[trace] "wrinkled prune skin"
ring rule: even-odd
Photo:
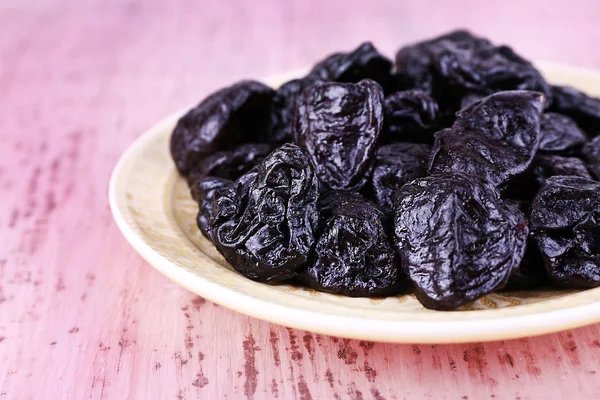
[[[335,53],[329,56],[315,65],[309,74],[309,77],[316,78],[323,81],[333,82],[356,83],[364,79],[371,79],[378,83],[385,88],[390,82],[392,63],[388,58],[379,53],[375,47],[369,42],[365,42],[351,52],[347,53]]]
[[[384,216],[377,206],[356,193],[342,192],[328,192],[320,202],[322,219],[319,237],[307,268],[299,276],[299,280],[309,287],[322,291],[354,297],[375,297],[392,295],[398,293],[400,276],[404,277],[399,270],[395,253],[389,242],[383,223]]]
[[[196,220],[198,227],[205,237],[212,241],[209,231],[208,226],[213,215],[213,201],[216,190],[223,188],[228,187],[233,185],[233,181],[226,179],[215,177],[203,177],[190,183],[190,189],[193,199],[198,203],[199,209]]]
[[[264,282],[274,282],[286,280],[294,277],[307,260],[314,243],[319,217],[317,206],[319,195],[319,183],[309,158],[298,146],[291,144],[284,144],[269,155],[256,168],[239,178],[234,186],[217,190],[214,195],[212,217],[209,226],[209,234],[221,254],[238,272],[251,279]]]
[[[570,117],[556,113],[547,112],[542,115],[540,126],[540,137],[539,151],[557,153],[563,152],[580,147],[588,140],[585,134]]]
[[[394,93],[384,99],[384,124],[382,137],[382,141],[387,142],[395,142],[402,141],[433,144],[433,136],[436,126],[436,120],[438,116],[438,106],[435,100],[420,90],[408,90]]]
[[[396,249],[401,257],[401,264],[415,287],[417,298],[425,307],[440,310],[451,310],[477,299],[505,285],[512,274],[518,267],[524,254],[528,230],[525,216],[516,206],[503,203],[495,189],[466,174],[455,172],[420,178],[406,184],[398,191],[394,208],[394,228]]]
[[[428,164],[431,147],[425,144],[409,143],[395,143],[382,146],[378,149],[373,170],[369,191],[370,196],[380,207],[384,211],[386,215],[390,215],[392,211],[394,196],[397,190],[406,183],[420,177],[424,177],[427,173]]]
[[[532,203],[532,210],[530,219],[533,236],[537,243],[545,262],[546,269],[554,284],[565,287],[576,288],[587,288],[600,286],[600,182],[578,177],[556,176],[548,179]]]
[[[519,56],[508,46],[496,46],[487,40],[474,36],[466,30],[458,30],[442,36],[401,48],[396,55],[396,71],[410,75],[416,83],[416,87],[421,88],[438,99],[444,105],[458,104],[466,93],[473,92],[488,95],[497,91],[510,90],[527,90],[543,92],[549,99],[551,95],[550,87],[531,63]]]
[[[578,126],[586,132],[589,136],[594,137],[600,134],[600,98],[591,97],[572,87],[566,86],[552,86],[552,96],[553,100],[550,109],[559,113],[569,116],[576,122]]]
[[[586,143],[582,149],[582,155],[587,164],[590,171],[596,180],[600,180],[600,137],[595,137],[591,142]]]
[[[382,127],[383,119],[383,112],[382,108],[383,94],[381,87],[375,82],[370,80],[363,80],[357,84],[349,83],[318,83],[309,87],[298,97],[293,129],[295,143],[307,151],[320,180],[326,187],[337,190],[359,191],[369,178],[375,157],[376,148]]]
[[[584,163],[579,158],[571,157],[564,157],[556,155],[538,154],[525,172],[514,177],[510,180],[504,193],[504,196],[512,198],[529,200],[532,201],[534,197],[548,178],[554,176],[576,176],[584,178],[592,179]]]
[[[267,136],[262,138],[261,142],[280,144],[290,142],[292,137],[292,123],[296,99],[302,91],[320,80],[316,77],[309,76],[299,79],[295,79],[287,82],[277,89],[273,98],[271,108],[269,129],[265,132]]]
[[[209,154],[236,146],[240,143],[256,141],[260,131],[268,130],[268,121],[270,105],[274,92],[270,87],[255,81],[242,81],[213,93],[179,119],[171,136],[170,145],[171,155],[180,173],[186,176],[196,164]]]
[[[468,32],[464,30],[458,30],[435,38],[403,47],[397,51],[395,62],[395,70],[400,73],[406,74],[414,82],[415,86],[430,95],[435,95],[436,90],[435,85],[436,76],[435,69],[436,60],[439,54],[448,46],[460,44],[464,47],[490,45],[488,41],[484,39],[475,38]]]
[[[528,167],[537,151],[540,138],[540,117],[545,99],[543,94],[537,92],[521,91],[508,91],[496,93],[460,111],[453,126],[437,133],[431,155],[429,171],[433,174],[449,171],[466,172],[496,186],[500,186],[512,176],[523,171]]]
[[[269,144],[255,144],[250,143],[243,144],[231,150],[216,152],[204,158],[193,168],[188,177],[188,185],[207,176],[217,177],[231,180],[235,180],[261,162],[275,147]]]
[[[550,87],[532,64],[518,55],[508,46],[493,46],[474,47],[467,51],[460,49],[446,49],[440,54],[436,64],[437,72],[443,77],[445,84],[453,88],[468,91],[473,91],[485,94],[490,94],[498,91],[511,90],[526,90],[544,93],[548,98],[552,97]]]

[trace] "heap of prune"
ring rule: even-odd
[[[438,37],[402,47],[396,54],[394,63],[367,41],[351,51],[335,53],[319,61],[307,75],[285,83],[275,90],[256,81],[242,81],[213,93],[180,119],[171,135],[170,150],[177,169],[187,180],[192,198],[198,203],[197,226],[237,272],[259,282],[296,284],[329,293],[357,297],[391,296],[413,292],[426,308],[450,311],[497,290],[524,290],[543,287],[590,288],[600,284],[600,101],[568,86],[550,86],[533,64],[506,47],[460,29]]]

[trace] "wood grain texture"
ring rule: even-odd
[[[221,398],[338,399],[597,399],[600,395],[600,325],[542,337],[497,343],[433,346],[376,344],[316,335],[258,321],[214,305],[173,284],[145,263],[127,244],[112,221],[107,202],[108,175],[121,153],[143,130],[168,113],[203,96],[208,91],[242,77],[258,77],[306,65],[333,50],[349,48],[368,38],[390,53],[402,43],[464,25],[496,40],[510,43],[529,57],[600,68],[598,16],[600,3],[594,1],[522,2],[428,1],[387,2],[335,1],[145,1],[0,0],[0,309],[0,399],[197,399]]]

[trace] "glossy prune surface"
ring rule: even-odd
[[[551,112],[547,112],[542,115],[540,126],[540,138],[539,151],[557,153],[580,147],[588,140],[585,134],[569,116]]]
[[[295,276],[298,270],[306,263],[315,240],[315,232],[319,218],[317,203],[319,196],[319,182],[307,155],[298,147],[292,144],[284,144],[268,156],[254,169],[239,178],[234,186],[216,190],[214,194],[212,216],[209,225],[209,233],[221,255],[239,272],[250,279],[266,282],[275,282],[289,279]]]
[[[512,176],[524,171],[531,162],[538,149],[540,137],[540,118],[545,98],[542,93],[526,91],[507,91],[494,94],[460,111],[453,125],[437,133],[431,156],[429,170],[430,174],[453,171],[468,173],[495,186],[500,186]]]
[[[384,88],[391,83],[391,77],[392,61],[383,55],[369,42],[364,42],[351,52],[345,53],[335,53],[329,56],[315,65],[309,74],[310,78],[331,82],[356,83],[364,79],[371,79],[378,83]]]
[[[553,100],[551,106],[551,110],[570,116],[590,137],[594,137],[600,134],[600,98],[591,97],[572,87],[568,86],[552,86],[552,96]]]
[[[412,142],[433,144],[433,134],[435,130],[439,111],[437,103],[434,99],[419,90],[409,90],[407,91],[399,91],[385,98],[383,107],[384,109],[384,124],[382,137],[382,141],[387,142]]]
[[[292,125],[293,117],[296,107],[296,99],[303,90],[321,80],[316,77],[308,76],[300,79],[295,79],[287,82],[278,88],[272,100],[270,116],[270,121],[268,129],[263,132],[266,136],[262,137],[263,141],[269,143],[280,144],[292,141]]]
[[[573,288],[586,288],[600,286],[600,182],[580,177],[562,176],[556,176],[548,179],[533,201],[530,219],[533,235],[544,259],[547,272],[555,285]]]
[[[394,196],[397,190],[406,183],[416,178],[423,177],[427,174],[428,163],[431,147],[425,144],[409,143],[395,143],[387,145],[381,146],[378,150],[376,157],[369,189],[370,196],[381,208],[386,214],[390,214],[392,211]]]
[[[450,310],[470,302],[504,286],[521,262],[524,253],[528,231],[526,218],[518,208],[504,203],[493,187],[484,184],[472,176],[457,172],[416,179],[399,189],[394,207],[394,228],[396,249],[401,257],[402,266],[414,285],[417,297],[425,307],[440,310]]]
[[[307,286],[322,291],[356,297],[388,296],[397,293],[400,285],[399,279],[403,276],[397,264],[396,256],[384,227],[384,215],[377,206],[356,193],[333,191],[326,194],[320,203],[322,221],[314,251],[306,269],[298,278]]]
[[[274,92],[270,87],[255,81],[242,81],[213,93],[179,119],[170,139],[170,149],[172,157],[180,173],[185,176],[205,157],[217,151],[228,149],[242,143],[255,141],[260,131],[267,129],[270,105]]]
[[[208,227],[213,214],[213,201],[216,190],[233,185],[233,181],[226,179],[215,177],[203,177],[189,183],[192,198],[197,202],[199,209],[196,220],[198,226],[201,232],[211,241],[210,233]]]
[[[216,152],[202,159],[191,171],[188,177],[189,181],[193,182],[207,176],[217,177],[231,180],[235,180],[261,162],[275,147],[267,143],[257,144],[250,143],[243,144],[231,150]]]
[[[396,55],[396,70],[409,75],[416,83],[416,87],[421,88],[445,104],[458,104],[465,94],[474,92],[488,95],[497,91],[510,90],[527,90],[543,92],[549,99],[551,95],[550,87],[532,64],[518,55],[509,46],[495,46],[490,41],[473,35],[465,30],[457,30],[441,36],[401,48]]]
[[[370,80],[364,80],[358,83],[317,83],[304,90],[298,99],[293,129],[295,143],[306,150],[321,182],[330,189],[356,191],[361,189],[369,178],[383,122],[383,112],[382,108],[383,94],[381,87],[375,82]]]

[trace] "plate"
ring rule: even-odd
[[[170,279],[208,300],[250,316],[286,326],[324,334],[365,340],[408,343],[452,343],[509,339],[559,331],[600,321],[600,288],[581,291],[529,291],[491,294],[466,307],[448,313],[424,309],[412,295],[407,295],[382,299],[350,298],[287,285],[273,286],[252,281],[233,271],[211,243],[202,236],[195,223],[197,206],[190,196],[184,179],[179,177],[169,154],[169,136],[178,119],[189,107],[162,120],[136,140],[119,160],[111,176],[109,195],[111,209],[118,226],[133,248],[150,264]],[[541,71],[550,82],[557,84],[569,84],[600,97],[600,73],[583,69],[550,64],[539,64]],[[303,75],[299,72],[262,80],[275,87],[292,78]]]

